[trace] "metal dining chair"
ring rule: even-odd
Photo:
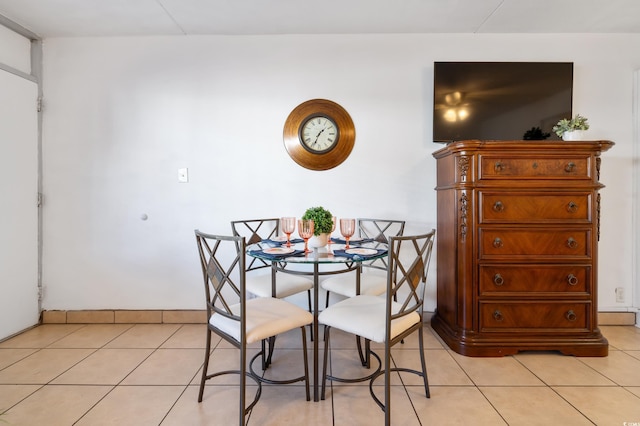
[[[369,295],[357,295],[329,306],[319,316],[319,323],[325,325],[325,336],[323,380],[320,398],[325,399],[326,380],[342,382],[359,382],[368,380],[371,396],[384,412],[386,426],[391,424],[390,376],[392,371],[412,373],[422,377],[426,398],[430,396],[424,351],[423,324],[424,295],[435,234],[435,229],[423,235],[390,237],[386,291],[385,297]],[[330,332],[334,328],[365,338],[366,354],[377,359],[379,364],[374,372],[359,378],[341,378],[327,373],[328,359],[330,347]],[[420,371],[403,367],[393,367],[391,363],[391,348],[414,332],[418,333],[420,365]],[[370,348],[370,341],[384,344],[384,363]],[[384,395],[382,399],[376,395],[374,381],[384,375]]]
[[[261,259],[251,257],[247,259],[247,292],[259,297],[275,297],[281,299],[307,291],[308,312],[312,312],[311,290],[313,286],[313,280],[301,275],[289,274],[284,271],[277,272],[272,263]],[[280,230],[280,218],[269,218],[267,219],[256,219],[231,221],[232,232],[234,236],[245,236],[248,245],[254,244],[264,240],[273,239],[279,236]],[[272,351],[270,351],[266,364],[270,364]],[[311,340],[314,334],[311,330]],[[273,347],[274,340],[271,341]]]
[[[249,258],[247,266],[247,289],[250,293],[260,297],[270,297],[283,298],[306,291],[309,309],[311,312],[311,291],[314,282],[309,278],[284,272],[276,272],[271,263],[258,258]],[[280,220],[276,218],[269,219],[256,219],[231,221],[232,235],[245,237],[248,245],[274,238],[279,236],[279,226]]]
[[[240,374],[239,425],[244,426],[247,415],[259,400],[262,389],[262,383],[275,384],[286,384],[304,381],[306,389],[306,400],[310,400],[308,364],[305,327],[313,322],[313,315],[298,306],[283,300],[271,297],[247,298],[245,261],[246,243],[244,237],[211,235],[196,230],[195,232],[200,262],[204,280],[207,312],[207,331],[205,355],[198,397],[198,402],[202,402],[206,381],[222,375],[231,374]],[[254,361],[262,355],[263,360],[266,352],[265,343],[269,338],[297,328],[301,329],[303,365],[304,375],[290,379],[278,380],[267,379],[256,373],[253,368]],[[209,361],[211,353],[212,332],[216,334],[240,350],[240,366],[238,370],[227,370],[209,373]],[[246,405],[246,381],[248,377],[258,385],[253,401]],[[247,363],[247,345],[257,342],[262,342],[261,350]]]
[[[325,280],[321,283],[321,287],[326,291],[326,306],[329,306],[330,293],[347,297],[352,297],[360,294],[375,295],[375,296],[383,294],[386,289],[386,278],[387,262],[386,258],[381,258],[373,261],[360,263],[360,273],[353,272],[346,274],[337,274]],[[380,219],[358,218],[358,236],[363,239],[371,239],[376,242],[388,244],[390,236],[399,236],[403,235],[405,225],[405,221],[399,220]]]

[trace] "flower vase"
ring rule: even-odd
[[[584,135],[585,131],[583,130],[575,130],[571,131],[568,131],[563,133],[562,138],[564,141],[575,141],[584,140]]]
[[[324,233],[319,235],[315,235],[309,239],[308,244],[309,247],[314,248],[319,248],[327,246],[329,234],[328,233]]]

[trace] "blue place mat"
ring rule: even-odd
[[[304,250],[295,250],[290,253],[278,254],[274,254],[266,253],[261,250],[250,250],[248,253],[253,256],[257,256],[261,258],[272,260],[278,260],[290,257],[300,256],[305,254]]]
[[[334,256],[345,257],[350,258],[354,260],[364,260],[372,258],[388,252],[388,250],[384,249],[372,249],[377,251],[375,254],[368,255],[348,253],[344,250],[333,250]]]
[[[274,245],[282,245],[286,244],[286,240],[284,241],[275,240],[269,239],[265,239],[261,241],[263,242],[261,243],[266,243]],[[291,244],[302,243],[304,240],[300,238],[291,238],[290,241]]]
[[[353,240],[351,238],[349,244],[357,245],[367,243],[373,242],[375,240],[372,238],[364,238],[366,239],[363,239]],[[338,237],[333,237],[332,236],[331,241],[338,244],[346,244],[346,240],[344,238]]]

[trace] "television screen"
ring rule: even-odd
[[[433,134],[434,142],[448,142],[473,139],[486,140],[559,140],[551,129],[561,118],[572,118],[573,63],[529,62],[434,62],[434,99]]]

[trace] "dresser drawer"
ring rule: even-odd
[[[479,228],[479,259],[486,260],[501,258],[505,260],[521,258],[526,258],[530,260],[541,259],[549,260],[549,258],[555,259],[564,257],[568,258],[586,260],[591,257],[591,229],[578,228],[571,230],[547,228],[533,229],[516,228],[512,229],[495,229]]]
[[[588,313],[591,305],[587,302],[583,303],[575,302],[548,302],[498,302],[480,303],[480,331],[504,331],[511,330],[520,332],[527,331],[534,332],[543,329],[552,329],[556,330],[567,329],[587,329],[589,322]]]
[[[497,297],[512,294],[518,297],[529,296],[539,297],[545,294],[549,296],[557,296],[563,294],[574,297],[578,295],[588,296],[591,291],[591,267],[587,265],[484,265],[479,267],[479,288],[480,296]]]
[[[589,180],[592,178],[591,164],[591,158],[589,155],[560,157],[556,156],[550,157],[545,156],[535,157],[527,156],[529,157],[483,155],[480,159],[479,179],[502,179],[506,178],[513,179],[570,179]]]
[[[590,223],[592,219],[591,214],[591,193],[543,193],[521,192],[513,193],[479,191],[479,201],[480,223],[534,222],[547,223],[551,222],[562,223]]]

